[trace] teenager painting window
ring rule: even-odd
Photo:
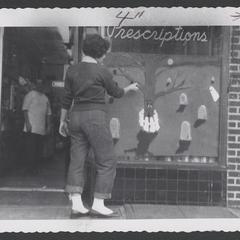
[[[65,93],[62,106],[59,133],[66,137],[66,117],[71,106],[69,129],[71,140],[71,148],[70,152],[71,157],[67,180],[66,189],[72,201],[72,211],[71,216],[76,217],[91,213],[97,214],[103,216],[113,216],[113,211],[104,205],[104,199],[110,198],[116,172],[116,166],[117,160],[114,152],[113,143],[107,119],[107,111],[105,101],[105,92],[116,98],[120,98],[129,91],[137,91],[138,87],[136,82],[122,89],[114,82],[112,74],[104,67],[101,64],[109,48],[109,42],[102,38],[98,34],[87,36],[83,42],[83,52],[84,56],[81,63],[71,66],[67,72],[65,82]],[[84,206],[81,197],[84,184],[84,163],[90,148],[94,150],[97,172],[93,204],[90,211]]]

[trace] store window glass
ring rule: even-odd
[[[109,67],[119,85],[123,87],[132,82],[138,82],[142,90],[136,94],[130,94],[119,100],[115,100],[108,106],[113,126],[115,121],[115,131],[120,131],[116,140],[116,151],[120,157],[137,160],[141,159],[148,160],[152,159],[156,160],[199,163],[214,163],[218,161],[219,134],[220,85],[221,79],[222,32],[221,27],[184,26],[168,27],[142,27],[106,27],[103,34],[111,40],[111,51],[105,60],[105,65]]]

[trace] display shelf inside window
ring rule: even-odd
[[[166,157],[162,157],[161,160],[166,162],[173,163],[184,163],[207,164],[212,164],[217,163],[217,157],[199,156],[168,156]]]
[[[172,164],[176,163],[181,164],[200,164],[205,165],[212,164],[216,164],[218,163],[218,159],[217,157],[199,156],[152,156],[149,154],[144,155],[146,156],[137,157],[133,154],[132,153],[128,154],[124,155],[126,156],[119,156],[117,161],[129,163],[135,162],[136,164],[139,163],[145,162],[152,163],[157,163],[161,164],[162,163],[168,163]]]

